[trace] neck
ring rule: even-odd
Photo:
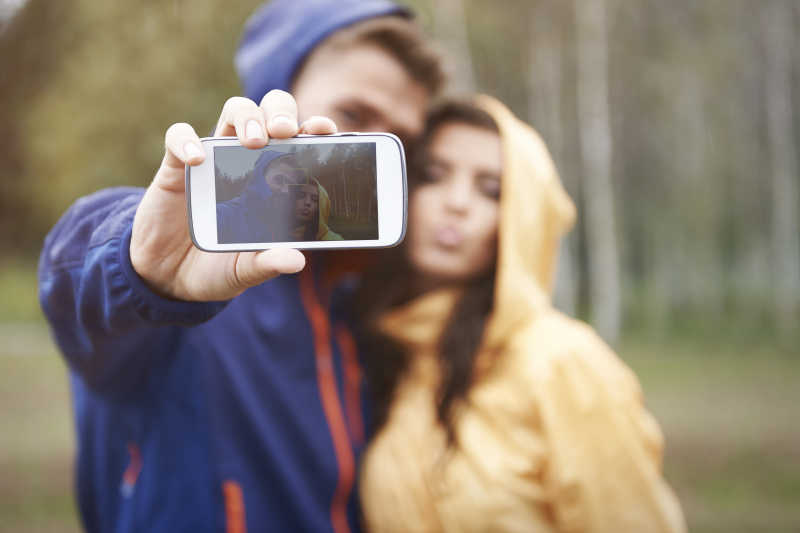
[[[453,280],[449,280],[441,277],[426,275],[418,273],[414,273],[410,286],[410,292],[412,299],[422,296],[436,290],[452,288],[457,288],[463,285],[463,284]]]
[[[299,225],[301,226],[297,226],[292,230],[292,234],[295,239],[300,240],[303,238],[305,231],[305,225]]]

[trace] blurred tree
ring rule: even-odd
[[[49,200],[32,194],[33,183],[41,182],[45,188],[53,176],[33,174],[29,161],[30,153],[29,140],[23,125],[37,98],[48,92],[58,93],[58,87],[53,84],[53,79],[65,57],[75,49],[75,34],[69,29],[75,22],[72,0],[66,0],[54,4],[45,0],[29,0],[13,19],[8,20],[0,30],[0,116],[7,129],[0,150],[0,238],[6,251],[4,255],[20,250],[29,254],[36,253],[41,244],[41,236],[50,224],[36,207],[39,202]],[[51,135],[49,142],[57,143],[57,137]],[[52,127],[51,119],[41,129]]]
[[[578,73],[577,90],[583,164],[583,182],[587,200],[583,206],[586,213],[591,291],[592,319],[599,333],[611,343],[617,340],[621,327],[621,310],[619,276],[619,263],[611,171],[612,144],[608,97],[608,51],[606,9],[606,0],[576,0],[576,24],[578,35]]]
[[[468,28],[463,0],[439,0],[433,4],[435,9],[435,30],[452,59],[454,66],[451,82],[453,89],[463,93],[473,93],[476,88],[475,78],[468,36]]]
[[[794,33],[792,29],[792,6],[783,0],[773,0],[765,5],[762,20],[766,58],[765,94],[772,181],[772,242],[774,285],[777,323],[786,331],[796,328],[796,314],[800,306],[800,221],[798,217],[798,184],[796,141],[793,124],[793,113],[791,89],[792,63],[791,53],[795,44]]]
[[[555,14],[556,7],[552,1],[544,1],[537,4],[531,11],[530,34],[529,45],[530,49],[529,86],[529,99],[528,108],[532,123],[546,140],[554,160],[565,184],[569,190],[564,170],[564,118],[562,112],[563,78],[561,29]],[[578,305],[578,286],[577,251],[575,247],[576,232],[574,231],[564,237],[560,246],[554,295],[554,304],[567,314],[575,315]]]

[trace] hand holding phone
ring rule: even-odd
[[[161,164],[137,209],[134,217],[130,248],[130,257],[133,268],[154,291],[169,298],[191,301],[219,301],[233,298],[248,288],[283,273],[295,273],[303,268],[305,260],[301,252],[286,247],[267,251],[214,254],[201,251],[192,244],[187,222],[187,204],[185,184],[185,166],[199,166],[207,157],[195,130],[189,124],[177,123],[168,128],[165,137],[165,154]],[[270,139],[288,138],[299,133],[320,135],[335,133],[336,127],[330,119],[322,117],[310,118],[298,127],[296,102],[290,94],[283,91],[272,91],[263,98],[260,106],[247,98],[235,97],[225,102],[214,136],[235,136],[242,145],[251,148],[263,148]]]

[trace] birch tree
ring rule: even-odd
[[[561,112],[563,87],[562,78],[562,45],[558,28],[554,21],[551,2],[540,2],[531,12],[530,28],[532,29],[529,40],[531,62],[528,75],[529,110],[533,126],[541,133],[564,180],[564,138],[563,117]],[[559,249],[554,292],[554,305],[565,313],[575,315],[577,304],[577,287],[578,281],[574,243],[574,231],[563,238]]]
[[[778,325],[784,330],[795,327],[800,291],[800,226],[797,209],[798,200],[796,139],[794,135],[791,93],[792,52],[794,44],[791,6],[781,0],[774,0],[763,4],[762,28],[766,58],[765,99],[767,118],[767,128],[772,186],[772,204],[771,235],[775,313]]]
[[[443,44],[451,58],[455,70],[452,81],[454,88],[461,92],[470,93],[474,92],[476,87],[474,69],[469,44],[467,22],[463,0],[438,0],[433,3],[435,32]]]
[[[606,9],[606,0],[575,0],[577,42],[577,103],[583,171],[584,210],[586,222],[586,235],[589,260],[589,275],[592,319],[597,330],[608,342],[615,342],[619,336],[621,325],[621,311],[618,248],[615,229],[613,192],[611,179],[612,139],[609,117],[608,56]]]

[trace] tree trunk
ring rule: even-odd
[[[590,288],[592,319],[600,335],[612,343],[618,339],[621,326],[621,310],[618,249],[615,230],[613,193],[611,176],[612,142],[609,118],[608,53],[605,0],[575,0],[578,39],[577,60],[578,65],[577,82],[578,113],[583,170],[587,246],[589,258]]]
[[[344,198],[344,202],[343,209],[344,216],[349,218],[350,214],[350,208],[348,195],[347,178],[345,174],[344,168],[342,168],[341,173],[341,177],[343,185]]]
[[[772,225],[771,232],[773,263],[774,310],[778,326],[785,331],[796,326],[796,314],[800,306],[800,226],[797,209],[798,200],[797,169],[791,95],[792,50],[794,46],[791,5],[780,0],[773,0],[763,5],[763,32],[766,57],[766,69],[765,90],[772,186]]]
[[[464,4],[462,0],[437,0],[434,4],[434,19],[435,33],[441,41],[454,64],[454,75],[451,81],[452,87],[461,92],[470,93],[475,91],[475,77],[469,44],[468,33]]]
[[[532,124],[542,135],[563,178],[564,151],[563,146],[563,117],[561,111],[563,86],[562,81],[562,59],[560,35],[554,26],[551,2],[541,2],[531,11],[532,15],[530,26],[532,30],[529,43],[532,62],[528,77],[529,109]],[[578,282],[576,252],[573,245],[574,231],[562,239],[559,250],[554,291],[554,305],[567,314],[575,316],[577,306]]]

